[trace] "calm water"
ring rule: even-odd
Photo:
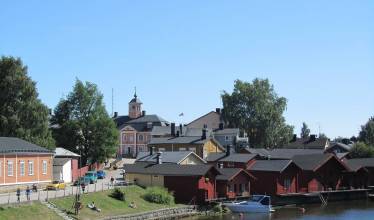
[[[244,214],[244,217],[241,219],[247,220],[374,220],[374,202],[370,201],[352,201],[348,202],[342,202],[330,203],[326,206],[322,207],[318,205],[308,205],[298,206],[306,209],[305,213],[302,213],[299,208],[294,207],[284,208],[277,209],[274,213],[270,214]],[[211,220],[215,219],[224,220],[238,220],[242,218],[240,218],[238,214],[234,214],[230,215],[226,215],[221,217],[195,217],[184,219],[185,220]]]

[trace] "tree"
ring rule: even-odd
[[[97,162],[102,162],[115,153],[117,147],[118,137],[118,131],[113,121],[109,116],[105,109],[103,102],[103,96],[98,90],[96,85],[88,82],[84,83],[78,80],[77,80],[72,92],[68,95],[66,99],[61,99],[55,109],[51,122],[54,126],[53,133],[57,146],[66,148],[81,155],[82,162],[84,166],[88,161],[92,163]]]
[[[49,110],[38,98],[38,94],[36,88],[36,83],[28,76],[27,69],[19,58],[7,57],[0,57],[0,136],[13,137],[17,137],[46,148],[53,149],[54,147],[54,143],[49,126]]]
[[[301,138],[308,138],[310,134],[310,130],[305,122],[303,122],[301,130],[301,135],[300,133]]]
[[[362,142],[358,142],[354,144],[354,145],[350,151],[350,156],[353,158],[365,158],[374,157],[374,148],[373,146],[369,146]]]
[[[361,141],[369,145],[373,145],[374,147],[374,117],[371,117],[366,124],[361,126],[361,130],[358,137],[359,141]]]
[[[319,133],[318,138],[323,138],[328,139],[327,135],[324,133]]]
[[[286,124],[283,114],[286,108],[286,98],[282,97],[278,97],[273,87],[267,79],[264,80],[255,78],[251,83],[238,80],[235,81],[233,93],[229,94],[225,90],[221,96],[223,104],[223,118],[229,127],[237,127],[245,131],[248,135],[250,146],[261,147],[274,147],[283,145],[289,142],[293,134],[293,127]]]

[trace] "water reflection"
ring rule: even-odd
[[[374,202],[368,201],[351,201],[349,202],[343,202],[329,203],[327,206],[323,207],[319,205],[307,205],[295,207],[288,207],[277,209],[276,212],[270,214],[250,213],[245,213],[242,217],[235,213],[231,215],[227,215],[219,217],[199,217],[189,218],[185,220],[211,220],[215,219],[224,220],[374,220]],[[300,208],[306,208],[304,213]]]

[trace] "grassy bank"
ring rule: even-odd
[[[56,215],[53,211],[49,209],[44,205],[39,202],[34,202],[30,203],[26,203],[18,205],[6,206],[1,206],[0,209],[0,219],[3,220],[33,220],[37,219],[50,220],[62,220],[62,218]]]
[[[82,200],[84,207],[80,212],[79,219],[99,219],[104,217],[130,214],[149,211],[154,210],[173,207],[178,206],[174,204],[170,205],[164,205],[152,203],[145,201],[142,197],[146,191],[142,188],[137,186],[130,186],[122,189],[125,193],[125,197],[126,201],[121,201],[113,198],[109,196],[112,190],[101,192],[86,194],[82,195]],[[72,206],[74,201],[74,196],[69,197],[54,199],[50,201],[62,210],[73,212]],[[87,204],[91,203],[95,202],[96,206],[101,209],[101,212],[97,212],[87,208]],[[137,208],[130,208],[129,205],[132,201],[136,204]]]

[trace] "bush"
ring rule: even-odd
[[[170,193],[167,190],[167,189],[159,187],[148,187],[143,197],[145,200],[153,203],[162,204],[167,204],[169,205],[174,203],[174,196]]]
[[[115,188],[111,194],[110,195],[111,197],[121,201],[125,201],[125,193],[118,188]]]
[[[215,213],[222,213],[223,211],[222,206],[219,204],[217,204],[213,206],[212,211]]]
[[[366,145],[366,144],[362,142],[358,142],[351,148],[350,155],[353,158],[367,158],[374,157],[374,147]]]

